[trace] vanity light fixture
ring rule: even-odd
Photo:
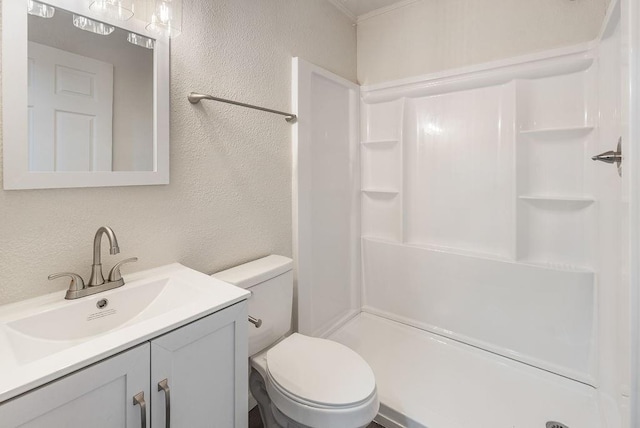
[[[134,15],[135,9],[134,0],[94,0],[89,7],[92,11],[103,15],[109,18],[124,21],[128,20]]]
[[[33,0],[27,0],[27,8],[28,14],[39,17],[44,18],[52,18],[55,13],[55,8],[49,5]]]
[[[129,32],[127,39],[129,43],[146,48],[152,50],[155,48],[155,40],[135,33]]]
[[[96,21],[80,15],[73,14],[73,25],[78,28],[86,31],[101,35],[109,35],[115,31],[115,27],[106,24],[98,21]]]
[[[182,31],[182,18],[183,0],[84,0],[90,3],[89,8],[93,12],[103,16],[109,20],[118,20],[125,21],[131,19],[137,13],[137,18],[146,22],[146,29],[151,33],[160,37],[174,38],[180,35]]]
[[[145,17],[148,24],[146,28],[151,32],[158,35],[173,38],[179,35],[182,31],[182,0],[147,0],[147,17]]]

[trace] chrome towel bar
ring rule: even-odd
[[[192,92],[188,96],[189,103],[196,104],[203,100],[209,100],[221,102],[239,106],[253,109],[285,116],[285,120],[289,123],[294,124],[297,120],[297,116],[294,114],[271,109],[235,101],[221,98],[210,95]]]

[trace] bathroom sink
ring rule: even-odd
[[[0,307],[0,402],[88,364],[100,360],[246,299],[249,292],[178,264],[174,264],[125,276],[125,286],[74,300],[65,300],[63,291]]]
[[[61,307],[29,315],[6,324],[6,332],[13,351],[20,363],[26,363],[76,345],[93,337],[167,313],[197,300],[199,296],[199,292],[188,284],[169,277],[149,281],[138,281],[111,291],[72,301]]]

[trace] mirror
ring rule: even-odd
[[[102,35],[91,31],[97,29],[95,22],[58,8],[51,18],[28,15],[28,87],[29,171],[153,171],[153,57],[155,40],[149,39],[139,44],[129,43],[130,33],[120,28],[102,25]],[[134,41],[142,37],[136,35]]]
[[[134,18],[127,21],[110,21],[106,16],[96,16],[83,1],[73,0],[37,1],[17,0],[13,2],[3,2],[3,57],[4,189],[11,189],[168,184],[168,91],[168,41],[146,32],[143,22]],[[24,36],[16,41],[16,33]]]

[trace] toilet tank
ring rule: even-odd
[[[249,333],[249,356],[254,355],[276,342],[291,330],[293,295],[293,283],[292,260],[286,257],[275,255],[272,255],[213,274],[215,278],[248,290],[252,293],[248,301],[248,315],[263,321],[260,328],[256,328],[253,324],[246,322]]]

